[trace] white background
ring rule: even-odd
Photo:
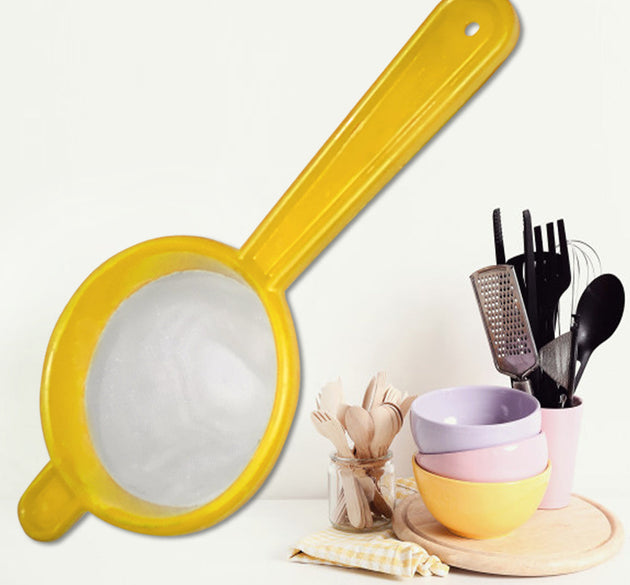
[[[239,247],[332,131],[431,10],[435,0],[195,1],[111,0],[107,2],[3,2],[0,9],[0,254],[3,277],[0,289],[0,507],[0,583],[34,582],[65,548],[88,537],[118,552],[135,544],[142,565],[127,564],[127,575],[163,582],[180,573],[165,568],[169,541],[124,533],[91,517],[53,548],[32,543],[20,530],[15,509],[20,495],[48,458],[38,416],[39,377],[48,338],[62,308],[83,279],[100,263],[122,249],[151,237],[174,234],[201,235]],[[515,0],[522,24],[521,42],[499,72],[357,218],[291,288],[288,293],[300,344],[303,373],[300,400],[291,433],[275,470],[252,506],[210,531],[170,545],[180,551],[186,542],[207,552],[191,575],[226,576],[212,570],[212,542],[231,538],[263,499],[322,498],[325,494],[328,445],[313,429],[308,418],[321,384],[340,375],[349,401],[357,403],[371,375],[384,369],[394,385],[413,394],[451,385],[507,382],[494,369],[468,276],[474,270],[494,262],[491,209],[501,206],[508,256],[521,252],[521,211],[530,208],[535,224],[565,218],[569,237],[586,240],[598,250],[605,268],[629,284],[628,175],[630,8],[620,0]],[[609,505],[629,492],[627,355],[629,328],[626,318],[613,338],[595,353],[581,383],[585,414],[575,490]],[[407,425],[394,444],[398,474],[409,475],[413,444]],[[301,533],[299,505],[291,508],[293,532],[274,537],[286,549]],[[49,574],[50,582],[83,583],[81,571]],[[92,582],[127,582],[109,564]],[[243,549],[257,546],[249,534]],[[162,566],[148,562],[160,555]]]

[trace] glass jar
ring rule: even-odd
[[[368,459],[345,458],[334,453],[330,455],[328,483],[329,519],[334,528],[346,531],[359,532],[367,532],[384,528],[390,525],[395,499],[395,477],[392,452],[388,451],[383,457]]]

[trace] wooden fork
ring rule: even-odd
[[[350,470],[342,467],[339,472],[346,501],[346,508],[349,520],[353,527],[361,529],[364,528],[368,520],[365,516],[365,503],[361,500],[365,498],[362,489],[360,495],[356,479]],[[316,410],[311,413],[311,419],[317,431],[323,436],[329,439],[335,447],[338,455],[344,458],[352,458],[353,455],[345,437],[345,433],[339,421],[328,413],[320,410]]]

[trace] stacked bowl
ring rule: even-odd
[[[428,509],[437,520],[452,532],[463,537],[481,539],[504,536],[526,522],[538,508],[549,482],[550,472],[546,439],[541,430],[541,405],[533,396],[515,389],[496,386],[467,386],[436,390],[420,396],[413,402],[410,412],[411,430],[419,451],[412,459],[413,470],[419,491]]]

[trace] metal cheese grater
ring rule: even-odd
[[[470,276],[491,349],[495,365],[498,371],[513,378],[513,386],[531,393],[531,384],[526,378],[538,365],[538,356],[532,333],[519,286],[517,282],[513,266],[509,265],[495,265],[476,271]]]

